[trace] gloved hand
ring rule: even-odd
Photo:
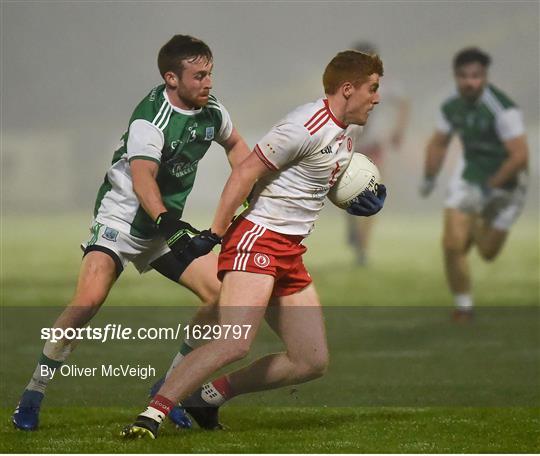
[[[424,177],[424,178],[419,188],[419,192],[422,197],[426,197],[429,196],[435,187],[436,181],[435,177]]]
[[[157,218],[155,222],[158,232],[165,240],[167,244],[176,258],[180,259],[191,239],[190,235],[187,233],[198,234],[201,232],[189,224],[179,219],[170,212],[162,212]]]
[[[506,206],[511,203],[512,197],[512,192],[501,188],[495,187],[491,187],[486,185],[482,185],[481,188],[482,195],[484,207],[484,211],[493,211],[497,212]]]
[[[211,229],[201,231],[198,235],[192,237],[185,250],[185,255],[193,260],[194,259],[205,255],[211,252],[216,245],[221,244],[222,238],[211,232]]]
[[[365,216],[367,217],[378,213],[382,208],[387,195],[386,188],[383,184],[379,184],[377,190],[377,195],[368,190],[365,190],[356,197],[346,210],[349,214],[357,216]]]

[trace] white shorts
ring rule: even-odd
[[[489,223],[492,228],[503,231],[508,231],[521,213],[526,199],[526,177],[524,173],[519,179],[519,184],[514,190],[494,189],[487,197],[484,193],[480,185],[471,183],[460,177],[453,179],[448,188],[444,207],[457,209],[463,212],[478,215],[485,219]]]
[[[148,239],[141,239],[109,227],[102,223],[94,220],[90,228],[91,235],[88,241],[82,243],[81,246],[85,251],[87,247],[96,246],[98,251],[100,247],[113,252],[116,255],[121,267],[120,271],[126,267],[129,262],[132,262],[136,268],[141,274],[152,269],[150,264],[157,259],[171,251],[165,242],[162,238]]]

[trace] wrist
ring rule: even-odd
[[[157,230],[159,234],[165,238],[166,240],[170,238],[176,231],[176,220],[172,214],[168,211],[164,211],[157,216],[154,223]]]
[[[214,227],[216,226],[211,226],[209,229],[210,234],[211,234],[219,238],[219,239],[223,239],[222,238],[225,233],[226,229],[224,230],[219,230],[221,229]]]

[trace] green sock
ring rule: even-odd
[[[46,388],[56,371],[63,363],[62,361],[53,360],[42,353],[39,360],[31,379],[26,388],[27,390],[31,390],[38,391],[44,394]]]
[[[166,374],[166,377],[169,376],[173,369],[181,362],[184,357],[192,351],[193,351],[193,347],[192,347],[185,341],[183,341],[179,351],[176,355],[172,362],[170,367]]]

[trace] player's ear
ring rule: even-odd
[[[353,91],[353,85],[349,82],[345,82],[341,87],[342,94],[345,99],[348,99],[351,95]]]
[[[165,81],[167,85],[173,88],[177,88],[178,86],[179,81],[179,77],[173,72],[172,71],[168,71],[163,76]]]

